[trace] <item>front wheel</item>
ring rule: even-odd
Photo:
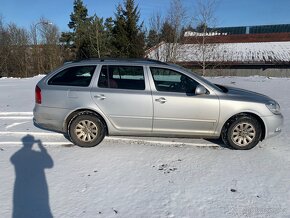
[[[256,146],[259,142],[261,138],[262,132],[261,125],[254,117],[248,116],[243,116],[233,120],[227,124],[227,128],[224,128],[222,135],[222,138],[225,144],[239,150],[247,150],[252,148]]]
[[[68,130],[68,134],[72,142],[77,145],[81,147],[93,147],[97,145],[104,139],[106,131],[105,130],[105,126],[101,120],[95,115],[91,113],[89,113],[81,112],[73,118],[70,122]]]

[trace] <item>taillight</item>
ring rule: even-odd
[[[41,95],[41,90],[37,85],[35,88],[35,103],[40,104],[41,104],[42,97],[41,99],[42,96]]]

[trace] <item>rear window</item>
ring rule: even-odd
[[[48,85],[52,85],[69,86],[77,86],[86,87],[90,84],[93,74],[95,70],[96,66],[78,66],[74,67],[71,67],[63,70],[54,76],[48,81]]]
[[[114,66],[110,65],[108,66],[103,66],[101,70],[100,75],[98,82],[98,87],[102,88],[123,89],[140,90],[144,90],[145,88],[145,84],[143,67],[141,66]]]

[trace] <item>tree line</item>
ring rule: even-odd
[[[62,64],[65,59],[69,59],[71,54],[64,47],[59,44],[59,40],[60,34],[57,26],[49,23],[42,17],[39,22],[32,24],[29,30],[17,26],[16,24],[12,23],[5,25],[2,18],[0,18],[0,77],[29,77],[51,71]]]
[[[170,61],[174,62],[178,45],[183,39],[183,33],[187,30],[192,29],[197,30],[203,27],[202,31],[206,31],[207,21],[201,20],[195,29],[191,25],[191,19],[181,0],[171,0],[169,8],[164,16],[159,12],[153,13],[149,21],[149,26],[145,27],[144,22],[140,20],[140,10],[133,0],[125,0],[117,5],[115,9],[115,16],[106,18],[88,14],[88,9],[84,4],[82,0],[74,0],[73,5],[73,9],[68,22],[69,31],[61,33],[58,27],[45,18],[41,18],[38,22],[32,23],[30,29],[22,28],[13,23],[7,24],[3,23],[3,18],[0,17],[0,77],[6,76],[11,77],[29,77],[40,74],[49,72],[68,61],[92,58],[118,57],[123,58],[141,58],[145,56],[145,50],[163,43],[167,45],[163,52],[166,52],[166,61]],[[214,0],[200,0],[201,2]]]

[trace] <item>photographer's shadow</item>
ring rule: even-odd
[[[50,209],[49,202],[49,196],[48,187],[45,175],[44,168],[53,168],[53,161],[52,159],[43,146],[41,140],[37,140],[31,135],[27,135],[22,138],[23,147],[14,154],[10,159],[15,168],[15,180],[13,198],[13,218],[18,218],[23,217],[28,218],[48,218],[53,217]],[[35,143],[37,143],[40,151],[33,150],[32,148]]]

